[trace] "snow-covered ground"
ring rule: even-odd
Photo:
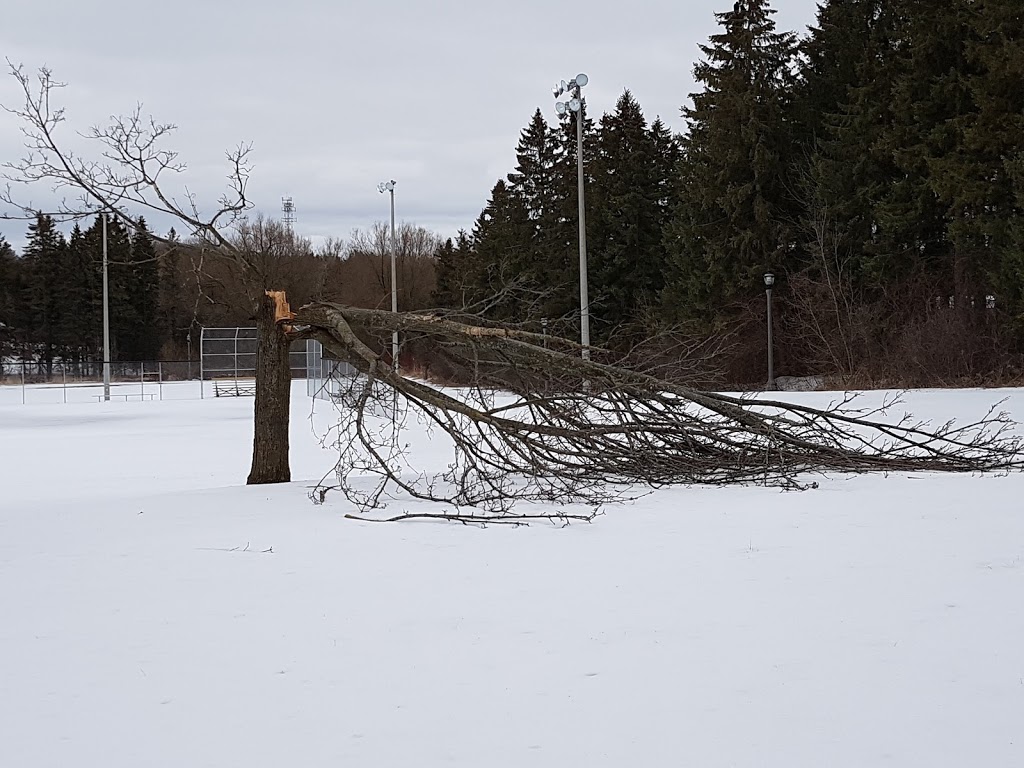
[[[1024,477],[882,476],[825,478],[817,491],[794,493],[754,488],[673,488],[612,509],[592,525],[479,528],[431,523],[371,524],[343,518],[352,509],[337,495],[314,507],[305,494],[333,462],[312,434],[330,423],[329,405],[312,406],[298,383],[292,432],[294,482],[287,486],[247,488],[252,399],[223,399],[21,405],[18,388],[0,390],[0,767],[397,766],[1024,766]],[[975,417],[1000,396],[1024,419],[1024,391],[913,392],[910,409],[931,417]],[[829,395],[809,392],[792,397],[821,404]]]

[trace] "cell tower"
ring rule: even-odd
[[[295,220],[295,205],[291,196],[283,197],[282,198],[283,221],[289,232],[293,231]]]

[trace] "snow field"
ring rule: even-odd
[[[308,401],[299,382],[293,395],[292,485],[247,488],[252,399],[22,405],[0,395],[0,766],[616,766],[1024,765],[1024,477],[904,476],[826,477],[817,491],[790,493],[753,487],[668,489],[608,510],[593,525],[477,528],[429,523],[377,524],[346,520],[351,507],[338,495],[314,507],[305,494],[334,462],[312,435],[331,424],[330,406]],[[937,420],[978,417],[994,401],[1009,394],[1008,408],[1024,419],[1024,391],[911,392],[909,410]],[[439,461],[425,435],[412,435],[412,448],[427,464]],[[809,392],[791,397],[821,405],[833,396]]]

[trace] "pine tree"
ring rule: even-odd
[[[672,312],[681,315],[709,319],[721,314],[730,304],[758,293],[764,271],[788,267],[794,248],[794,207],[787,175],[790,165],[791,138],[788,111],[791,98],[791,66],[796,48],[793,34],[776,32],[768,0],[739,0],[730,12],[716,14],[724,32],[711,37],[709,45],[700,46],[706,58],[697,65],[693,74],[705,90],[693,95],[693,106],[683,109],[688,124],[682,143],[680,199],[667,235],[671,270],[663,298]]]

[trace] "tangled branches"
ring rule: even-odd
[[[581,360],[578,345],[521,330],[462,322],[439,316],[357,309],[328,303],[303,307],[292,321],[359,372],[340,399],[342,418],[333,437],[341,455],[336,469],[340,488],[365,511],[396,492],[460,507],[480,507],[492,516],[508,515],[515,501],[539,501],[596,506],[637,495],[637,490],[677,484],[760,483],[790,488],[807,487],[807,473],[890,471],[984,472],[1020,468],[1024,459],[1020,438],[1012,435],[1010,417],[993,409],[982,419],[963,426],[949,422],[935,429],[908,416],[888,423],[882,413],[893,401],[871,411],[854,408],[850,396],[825,408],[700,391],[601,360]],[[450,390],[399,375],[376,353],[396,329],[407,344],[442,359],[469,385]],[[444,443],[448,460],[433,470],[409,466],[403,428],[412,418],[426,424],[432,450]]]

